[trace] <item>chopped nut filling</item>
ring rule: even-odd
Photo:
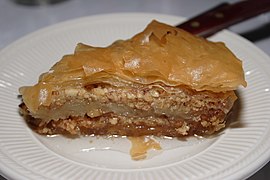
[[[24,105],[23,115],[28,116],[28,121],[37,132],[41,134],[56,134],[56,133],[77,135],[98,134],[96,135],[110,134],[140,136],[143,135],[150,135],[183,136],[195,134],[210,134],[217,131],[225,126],[225,116],[231,108],[235,99],[234,91],[223,93],[215,93],[207,91],[198,92],[185,87],[180,87],[174,88],[174,91],[169,91],[169,87],[164,87],[150,86],[138,88],[131,87],[121,88],[103,84],[94,87],[90,86],[80,89],[68,89],[60,90],[56,93],[52,94],[53,102],[49,107],[41,106],[37,113],[31,117]]]

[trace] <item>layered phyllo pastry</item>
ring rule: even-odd
[[[139,136],[149,135],[179,137],[191,135],[210,135],[226,126],[226,117],[232,108],[237,97],[234,91],[240,86],[246,86],[242,65],[241,61],[221,42],[213,42],[193,35],[183,30],[153,20],[143,31],[126,40],[119,40],[106,47],[95,47],[79,43],[72,54],[66,55],[47,72],[40,75],[36,85],[20,87],[19,91],[22,96],[21,113],[29,124],[37,133],[49,135],[55,134],[76,135],[106,135]]]

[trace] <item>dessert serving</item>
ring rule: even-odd
[[[119,40],[107,47],[95,47],[79,43],[73,54],[65,56],[48,71],[40,76],[37,84],[30,86],[24,86],[19,89],[23,102],[20,106],[20,111],[28,123],[37,133],[49,135],[54,134],[77,135],[111,135],[140,136],[149,135],[178,137],[192,135],[206,135],[211,134],[225,127],[227,116],[237,98],[234,92],[239,85],[246,86],[242,65],[241,61],[221,42],[211,42],[174,27],[153,20],[144,31],[127,40]]]

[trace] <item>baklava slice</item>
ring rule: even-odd
[[[234,103],[237,98],[234,91],[239,85],[246,86],[241,62],[222,42],[211,42],[174,27],[153,20],[144,31],[127,40],[120,40],[107,47],[94,47],[82,44],[78,44],[73,54],[65,56],[51,68],[48,72],[41,75],[37,84],[33,86],[26,86],[19,89],[23,102],[20,106],[20,111],[32,128],[40,134],[93,135],[114,135],[137,136],[149,135],[179,137],[196,134],[200,135],[211,134],[225,127],[226,118]]]

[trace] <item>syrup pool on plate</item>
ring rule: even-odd
[[[35,134],[36,138],[49,149],[55,153],[67,159],[97,168],[120,169],[148,168],[162,166],[178,162],[193,156],[201,152],[206,149],[218,139],[218,136],[207,138],[196,136],[184,138],[158,137],[148,136],[142,139],[128,138],[124,136],[88,136],[76,138],[68,138],[60,135],[46,136]],[[136,151],[138,151],[138,147],[139,145],[139,149],[148,152],[140,157],[136,157]],[[150,145],[143,145],[142,147],[143,142],[147,142],[150,141]],[[134,149],[134,143],[137,144],[137,148]]]

